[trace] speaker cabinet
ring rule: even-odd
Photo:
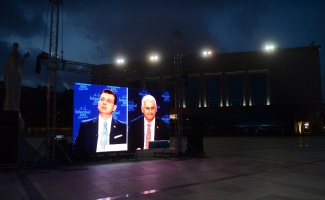
[[[17,164],[18,144],[18,111],[1,111],[0,114],[0,167],[4,167]]]

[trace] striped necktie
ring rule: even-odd
[[[146,142],[145,149],[149,149],[149,143],[151,140],[151,129],[150,128],[151,124],[147,124],[148,128],[147,127],[146,138]]]

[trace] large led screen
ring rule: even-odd
[[[116,86],[81,83],[74,83],[74,90],[73,127],[73,142],[74,152],[78,154],[93,154],[102,152],[131,151],[138,149],[148,149],[148,142],[161,141],[169,141],[170,137],[169,130],[169,116],[170,96],[167,91],[162,91],[122,87]]]

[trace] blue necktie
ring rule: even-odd
[[[104,122],[104,125],[102,133],[101,141],[101,145],[104,149],[106,144],[107,145],[108,132],[107,127],[107,122]]]

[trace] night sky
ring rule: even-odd
[[[286,48],[308,46],[312,43],[324,47],[325,43],[325,0],[293,0],[279,1],[259,0],[253,1],[231,0],[150,0],[66,0],[63,4],[63,11],[60,15],[59,57],[63,49],[63,58],[67,60],[95,64],[106,64],[113,63],[118,55],[122,55],[130,61],[147,59],[148,53],[153,51],[157,52],[163,57],[173,57],[173,30],[182,31],[182,44],[181,51],[183,55],[194,54],[199,54],[203,48],[210,48],[217,53],[228,53],[261,50],[265,44],[272,43],[279,48]],[[31,55],[23,71],[23,85],[29,86],[46,85],[46,69],[42,69],[42,74],[36,74],[34,70],[37,56],[43,51],[49,52],[49,0],[2,0],[0,8],[0,63],[1,67],[0,76],[2,81],[7,54],[11,51],[13,42],[17,42],[21,45],[19,49],[22,54],[29,50]],[[91,81],[89,76],[65,72],[59,72],[58,88],[73,89],[73,82]],[[321,48],[321,61],[322,79],[325,84],[325,50]],[[325,86],[323,90],[325,95]]]

